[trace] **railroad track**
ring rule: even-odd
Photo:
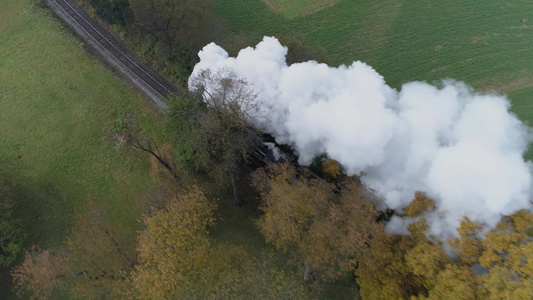
[[[87,13],[71,0],[45,0],[45,4],[62,20],[85,42],[95,50],[107,63],[129,79],[152,100],[158,109],[164,110],[168,108],[168,96],[178,94],[179,90],[160,75],[145,64],[126,47],[123,42],[118,39],[111,33],[91,18]]]

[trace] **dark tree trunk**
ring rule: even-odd
[[[179,176],[176,162],[173,157],[170,159],[159,150],[156,144],[152,142],[150,138],[147,139],[146,145],[140,142],[138,138],[132,135],[132,139],[134,140],[133,147],[149,153],[158,160],[159,163],[168,170],[175,180],[180,181],[180,176]]]
[[[243,205],[243,202],[239,195],[239,193],[235,174],[232,174],[231,176],[231,180],[233,189],[234,199],[235,204],[240,207],[241,206]]]

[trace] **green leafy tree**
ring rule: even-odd
[[[170,117],[170,129],[176,137],[176,148],[182,161],[193,170],[205,172],[220,185],[233,185],[236,205],[242,204],[242,200],[238,197],[237,182],[241,163],[260,141],[258,132],[251,123],[251,118],[261,118],[261,113],[255,101],[255,95],[244,80],[238,78],[229,70],[225,69],[215,72],[207,70],[200,73],[198,77],[193,81],[193,89],[197,96],[179,97],[172,102]],[[199,97],[205,97],[204,101]]]
[[[213,3],[209,0],[129,0],[131,10],[133,13],[133,21],[134,27],[138,29],[142,36],[151,40],[156,53],[159,48],[163,57],[171,61],[177,59],[192,67],[197,59],[196,56],[198,51],[206,44],[212,41],[217,34],[216,28],[221,26],[214,15],[211,10]]]
[[[85,0],[83,1],[88,2],[95,8],[96,12],[102,19],[111,24],[118,25],[124,27],[131,21],[133,16],[131,11],[129,8],[129,0]]]

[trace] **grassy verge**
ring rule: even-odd
[[[42,248],[54,247],[62,244],[76,219],[76,215],[91,201],[102,208],[107,218],[122,229],[132,246],[140,225],[138,221],[143,209],[141,198],[156,186],[149,175],[150,166],[145,154],[134,151],[122,144],[116,133],[121,131],[124,116],[130,116],[135,119],[141,129],[159,137],[163,131],[160,118],[141,96],[125,85],[107,68],[85,52],[80,42],[76,39],[45,11],[32,9],[29,1],[0,0],[0,123],[0,176],[7,177],[13,182],[19,205],[17,216],[22,219],[27,235],[27,246],[36,245]],[[10,278],[3,271],[1,296],[8,293]]]

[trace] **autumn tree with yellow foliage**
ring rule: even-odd
[[[258,221],[259,229],[268,242],[272,243],[279,249],[292,253],[300,259],[305,267],[304,280],[310,280],[314,277],[324,280],[333,280],[353,270],[356,265],[355,257],[357,253],[368,247],[368,243],[376,233],[382,231],[382,224],[377,222],[377,213],[374,208],[367,200],[367,191],[355,180],[346,182],[343,190],[340,195],[333,193],[334,186],[322,180],[312,178],[304,171],[288,165],[284,164],[271,167],[267,172],[260,170],[255,175],[255,185],[260,190],[263,203],[262,210],[264,214]]]
[[[284,164],[257,171],[254,176],[256,188],[261,192],[263,214],[256,221],[265,239],[297,260],[303,266],[305,281],[330,282],[354,273],[362,298],[370,299],[533,299],[533,213],[523,211],[504,217],[496,227],[487,232],[482,224],[465,217],[457,230],[457,237],[445,241],[428,233],[427,211],[435,209],[435,203],[423,193],[416,192],[412,201],[398,216],[411,222],[407,227],[409,234],[388,234],[374,207],[375,196],[354,178],[345,178],[340,191],[332,184],[312,176],[304,170]],[[160,207],[144,216],[144,229],[139,233],[136,248],[123,239],[120,230],[112,226],[96,207],[90,205],[80,214],[66,247],[54,251],[33,249],[25,254],[24,261],[11,273],[21,297],[40,299],[54,298],[58,290],[63,295],[90,298],[102,298],[108,296],[118,299],[251,299],[256,297],[271,299],[309,299],[313,297],[296,278],[274,262],[272,252],[248,253],[244,246],[219,242],[208,233],[215,222],[215,206],[198,186],[193,186],[184,190],[170,189]]]
[[[508,217],[503,217],[501,221],[494,229],[483,235],[483,224],[475,222],[465,216],[458,230],[458,237],[449,240],[448,245],[453,254],[444,252],[444,242],[428,235],[426,219],[422,217],[425,211],[434,209],[435,205],[425,194],[418,192],[411,203],[403,210],[404,216],[418,220],[408,226],[409,235],[394,235],[384,234],[376,236],[371,242],[369,248],[358,257],[359,266],[356,271],[357,281],[361,287],[361,296],[366,299],[533,299],[533,245],[531,237],[533,232],[533,214],[522,210]],[[479,264],[484,268],[483,272],[474,273],[474,267],[479,270]]]
[[[123,232],[111,224],[97,207],[89,203],[82,213],[78,214],[78,220],[71,230],[71,234],[65,246],[55,249],[38,251],[33,248],[24,254],[24,261],[11,272],[18,294],[34,298],[49,298],[55,289],[60,288],[73,297],[101,298],[113,290],[116,283],[122,280],[122,275],[132,267],[135,261],[134,247],[125,243]]]
[[[195,185],[180,193],[166,203],[165,208],[146,216],[144,221],[145,229],[140,234],[138,241],[138,263],[129,275],[115,286],[114,296],[118,298],[137,299],[248,299],[260,297],[271,299],[289,299],[308,298],[306,292],[300,283],[273,264],[270,258],[262,260],[246,252],[242,246],[213,242],[209,236],[209,228],[214,225],[214,206],[205,196],[204,192]]]
[[[322,162],[322,170],[325,178],[329,180],[334,181],[341,173],[341,166],[336,160],[330,159],[328,159]]]
[[[178,293],[189,285],[188,278],[198,277],[202,271],[201,266],[205,264],[209,257],[208,227],[212,225],[214,221],[213,214],[214,206],[208,202],[203,192],[198,187],[194,186],[186,193],[182,194],[168,202],[165,208],[146,217],[144,223],[146,228],[140,235],[138,239],[138,263],[131,275],[131,282],[135,292],[133,295],[143,299],[162,299],[179,297]]]
[[[533,232],[533,213],[522,210],[508,217],[504,217],[500,223],[486,235],[486,238],[481,240],[483,247],[483,251],[479,260],[482,266],[489,269],[489,273],[481,276],[478,279],[482,286],[481,295],[484,299],[533,299],[533,242],[531,237]]]

